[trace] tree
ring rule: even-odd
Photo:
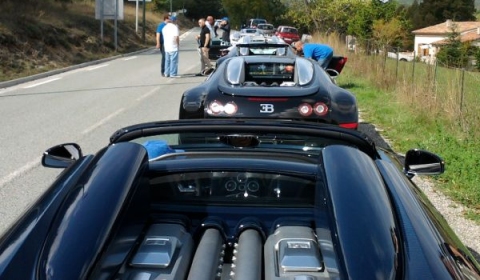
[[[186,9],[187,11],[184,16],[194,19],[205,18],[210,15],[216,18],[223,16],[222,9],[221,0],[184,0],[180,1],[176,0],[153,0],[154,2],[155,10],[160,11],[170,11],[170,3],[172,6],[172,10],[177,11],[182,9]]]
[[[373,37],[377,42],[382,49],[386,52],[388,48],[401,45],[403,39],[406,33],[401,22],[398,18],[394,18],[386,22],[384,19],[375,20],[373,23],[372,33]]]
[[[475,13],[476,13],[475,4],[475,0],[454,0],[456,1],[448,0],[424,0],[419,6],[419,11],[420,15],[423,15],[423,26],[417,26],[420,28],[433,25],[444,22],[449,19],[456,21],[472,21],[476,20]]]
[[[276,24],[281,16],[285,11],[285,5],[282,4],[280,0],[222,0],[221,3],[230,19],[231,23],[239,26],[244,23],[250,18],[263,18],[270,22]]]
[[[374,37],[373,32],[373,25],[375,21],[381,21],[385,23],[389,21],[393,18],[397,18],[401,24],[407,26],[407,24],[404,19],[404,10],[399,8],[398,2],[394,1],[388,1],[372,0],[363,2],[357,6],[355,12],[350,17],[348,21],[348,33],[356,37],[357,41],[357,45],[366,50],[368,54],[372,50],[377,48],[377,46],[372,45]]]
[[[426,26],[424,23],[424,14],[423,16],[420,10],[420,5],[417,0],[414,0],[414,1],[411,6],[410,5],[407,9],[406,17],[410,19],[412,26],[412,30],[414,30],[422,28]]]
[[[460,39],[460,35],[456,28],[455,23],[452,27],[451,31],[448,36],[446,44],[443,44],[440,48],[439,52],[435,55],[438,62],[448,67],[452,67],[461,68],[465,67],[468,61],[468,49],[461,43]]]
[[[479,70],[480,72],[480,48],[477,47],[475,51],[474,57],[476,61],[476,66],[477,70]]]
[[[328,0],[283,0],[288,9],[283,18],[291,21],[300,29],[302,29],[309,33],[321,32],[324,33],[330,33],[335,32],[341,34],[346,34],[348,27],[348,19],[358,10],[358,6],[362,5],[365,0],[338,0],[334,1]]]

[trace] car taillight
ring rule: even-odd
[[[228,114],[226,115],[231,115],[235,114],[238,110],[238,106],[233,102],[229,102],[224,105],[220,102],[216,100],[214,100],[209,104],[208,109],[208,113],[216,115],[223,113]]]
[[[343,123],[338,125],[343,128],[353,129],[357,129],[358,127],[358,123]]]
[[[302,103],[302,104],[298,106],[298,112],[303,116],[310,116],[312,114],[313,110],[311,105],[307,103]]]
[[[327,114],[328,112],[328,108],[326,104],[322,102],[318,102],[314,105],[313,109],[314,113],[319,116],[323,116]]]
[[[216,100],[214,100],[209,104],[208,108],[211,112],[213,114],[218,114],[222,112],[223,110],[223,104]]]
[[[238,107],[234,102],[231,102],[227,103],[224,107],[224,112],[228,115],[232,115],[236,113],[238,109]]]

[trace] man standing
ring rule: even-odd
[[[295,46],[297,52],[303,52],[303,56],[306,58],[311,58],[315,60],[325,69],[327,68],[333,56],[334,49],[329,46],[330,45],[322,44],[308,43],[304,43],[300,41],[296,41]]]
[[[226,42],[230,42],[230,33],[231,27],[230,29],[229,19],[226,17],[225,16],[222,20],[222,21],[220,24],[220,29],[224,30],[223,31],[222,36],[222,40]]]
[[[208,28],[209,28],[210,32],[210,36],[211,40],[216,37],[215,31],[213,26],[214,24],[214,20],[213,16],[207,16],[205,23]]]
[[[164,39],[165,57],[165,77],[169,77],[176,78],[180,77],[178,74],[178,64],[179,42],[179,29],[175,22],[176,22],[176,17],[171,15],[170,20],[163,29],[162,31]]]
[[[161,50],[160,51],[162,56],[161,61],[161,75],[165,77],[165,54],[163,38],[162,31],[165,26],[168,22],[170,16],[167,14],[165,14],[163,20],[164,18],[164,21],[158,25],[156,32],[156,48]]]
[[[209,48],[211,39],[211,35],[210,30],[206,25],[206,22],[204,18],[201,18],[198,22],[199,25],[201,29],[200,35],[196,35],[199,42],[199,50],[201,66],[201,72],[195,75],[197,76],[201,76],[210,74],[213,71],[212,64],[209,58]]]

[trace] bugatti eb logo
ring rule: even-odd
[[[260,104],[260,113],[273,113],[274,111],[274,105],[272,104]]]

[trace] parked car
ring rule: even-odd
[[[415,56],[414,52],[388,52],[388,54],[387,54],[389,58],[397,59],[400,61],[413,61],[415,58]]]
[[[254,36],[244,36],[240,37],[236,43],[231,45],[229,48],[223,50],[223,56],[216,61],[216,66],[217,66],[230,57],[248,55],[273,55],[295,57],[297,56],[291,45],[287,44],[282,40],[275,36],[252,35]]]
[[[232,118],[239,119],[256,118],[300,120],[333,124],[348,128],[356,129],[358,125],[358,111],[356,99],[353,93],[336,85],[334,79],[315,61],[296,56],[292,57],[272,55],[247,55],[245,56],[235,56],[227,59],[217,66],[204,82],[184,92],[181,99],[179,114],[179,119],[202,118]]]
[[[258,18],[251,18],[253,19],[249,19],[246,26],[248,28],[257,28],[258,23],[259,24],[263,24],[267,23],[267,21],[266,19]]]
[[[233,45],[228,48],[224,49],[222,54],[223,56],[216,61],[216,68],[224,61],[232,57],[250,55],[271,55],[278,56],[297,57],[296,53],[293,49],[291,45],[275,36],[271,36],[267,37],[259,35],[254,36],[243,36]],[[326,70],[329,75],[334,79],[341,73],[347,61],[347,57],[335,55],[337,56],[333,56]]]
[[[243,28],[239,31],[236,31],[230,34],[230,47],[233,47],[245,37],[254,36],[258,35],[257,30],[253,28]]]
[[[285,42],[290,44],[300,40],[300,36],[298,31],[297,28],[289,26],[278,26],[275,32],[275,35],[280,38],[284,40]]]
[[[209,59],[213,60],[217,60],[219,58],[223,56],[222,50],[223,50],[231,46],[231,43],[223,40],[219,38],[212,38],[212,40],[210,46],[209,55]]]
[[[231,120],[178,120],[146,123],[123,128],[113,134],[107,146],[98,151],[84,155],[79,145],[70,142],[47,149],[42,158],[42,166],[65,168],[48,190],[0,240],[0,279],[231,279],[480,279],[479,267],[468,250],[411,179],[417,175],[438,175],[444,171],[444,162],[439,156],[427,151],[414,149],[407,152],[403,164],[392,151],[379,149],[364,135],[354,130],[305,122],[246,120],[242,122]],[[191,144],[178,144],[178,138],[185,133],[192,136]]]
[[[263,24],[258,24],[256,29],[258,34],[263,35],[269,36],[274,35],[275,31],[275,29],[273,25],[271,24],[265,23]]]

